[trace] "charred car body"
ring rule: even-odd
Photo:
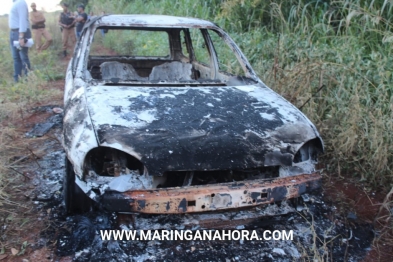
[[[109,15],[92,19],[85,27],[67,71],[64,101],[65,107],[63,144],[67,155],[67,170],[63,185],[67,211],[88,210],[92,199],[107,210],[119,212],[161,213],[182,213],[212,211],[254,206],[297,197],[301,194],[319,186],[320,174],[315,169],[318,153],[323,152],[323,143],[317,130],[302,112],[269,88],[259,79],[238,47],[224,31],[213,23],[199,19],[149,15]],[[102,48],[102,41],[110,43],[114,50]],[[107,32],[104,37],[97,34],[102,28]]]

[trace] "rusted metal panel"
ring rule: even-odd
[[[124,213],[124,202],[129,204],[129,212],[147,213],[154,214],[167,214],[203,212],[255,206],[260,205],[267,204],[288,199],[295,198],[308,191],[318,188],[321,177],[319,173],[317,172],[310,174],[304,174],[293,177],[280,178],[268,180],[259,180],[208,185],[176,188],[170,188],[151,190],[137,190],[109,195],[104,196],[104,205],[107,209],[115,211],[119,207]]]

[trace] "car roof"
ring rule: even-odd
[[[106,15],[97,20],[96,24],[100,25],[113,26],[122,26],[145,27],[187,27],[210,28],[217,28],[217,26],[212,22],[196,18],[182,17],[171,16],[163,15],[151,15],[134,14],[130,15]]]

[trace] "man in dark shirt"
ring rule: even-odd
[[[79,14],[75,20],[76,24],[76,34],[78,39],[80,38],[82,31],[83,28],[85,24],[88,19],[88,17],[86,13],[85,14],[85,9],[84,5],[79,5],[77,9]]]
[[[69,4],[63,3],[62,2],[63,11],[60,15],[59,20],[59,25],[61,26],[62,30],[62,38],[63,54],[65,58],[67,55],[67,46],[71,49],[73,49],[76,42],[76,40],[74,28],[74,17],[68,9]],[[71,42],[70,46],[69,42]]]

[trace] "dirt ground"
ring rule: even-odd
[[[66,216],[64,209],[62,195],[62,183],[65,155],[61,146],[61,114],[54,113],[53,108],[62,108],[62,97],[56,97],[45,103],[38,104],[27,110],[30,114],[22,119],[2,123],[3,127],[12,125],[16,132],[9,138],[9,142],[23,149],[12,154],[12,162],[17,163],[17,168],[9,170],[11,178],[6,187],[9,197],[0,208],[1,228],[0,227],[1,243],[0,261],[172,261],[310,261],[315,259],[321,261],[392,261],[392,231],[388,230],[390,222],[387,209],[381,209],[386,193],[366,187],[358,181],[324,174],[324,181],[322,190],[301,198],[296,205],[286,202],[261,208],[260,212],[266,212],[270,215],[248,224],[236,225],[237,229],[255,230],[260,234],[265,230],[294,230],[294,241],[105,241],[100,239],[98,229],[136,228],[116,214],[97,211],[77,216]],[[186,229],[181,223],[184,216],[162,215],[160,216],[140,216],[136,218],[140,223],[137,229],[169,229]],[[49,132],[39,138],[32,133],[37,124],[52,124]],[[63,90],[64,81],[50,82],[48,87]]]

